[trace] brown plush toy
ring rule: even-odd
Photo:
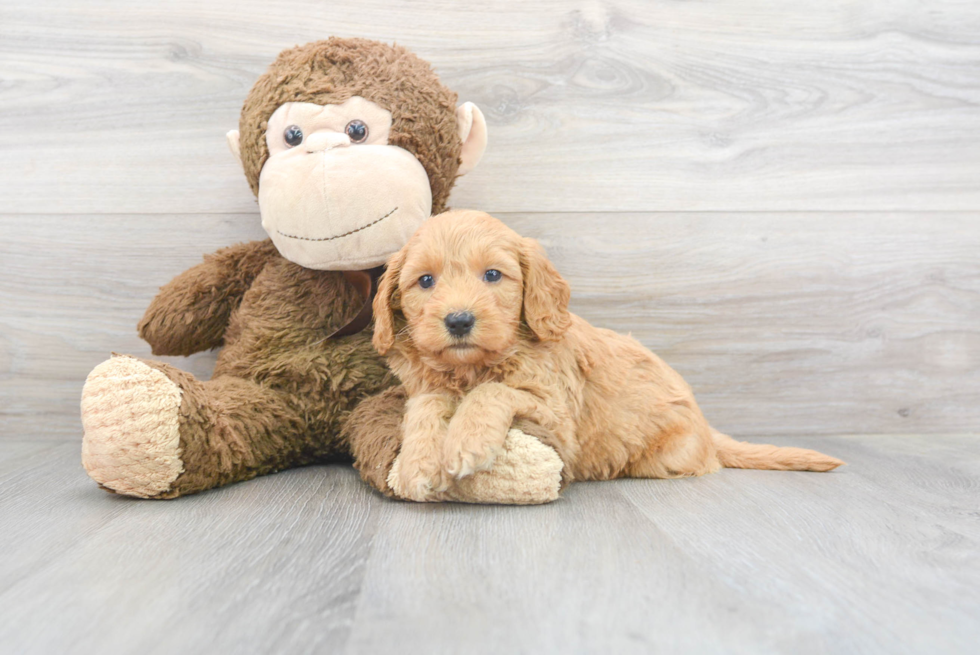
[[[162,288],[138,326],[155,355],[185,355],[222,346],[211,381],[202,381],[168,364],[117,355],[93,369],[82,392],[83,463],[89,475],[108,491],[144,498],[172,498],[300,465],[352,457],[363,478],[387,495],[393,495],[386,482],[399,450],[405,395],[371,345],[370,301],[379,268],[431,214],[443,211],[456,177],[474,168],[487,144],[483,115],[469,102],[456,109],[457,96],[441,84],[428,64],[403,48],[360,39],[331,39],[284,51],[252,88],[241,113],[240,130],[227,135],[258,201],[263,225],[271,239],[221,249]],[[492,469],[451,490],[449,498],[468,502],[541,503],[557,498],[562,466],[556,452],[530,434],[547,437],[538,427],[525,425],[511,431],[506,452]]]

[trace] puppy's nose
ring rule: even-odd
[[[470,312],[455,312],[447,315],[444,320],[447,330],[455,337],[463,337],[471,331],[476,321],[475,316]]]

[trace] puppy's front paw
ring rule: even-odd
[[[460,480],[479,471],[491,470],[495,460],[503,451],[504,434],[499,437],[485,435],[475,431],[465,434],[454,434],[451,428],[450,436],[445,445],[443,457],[446,474]]]
[[[400,495],[408,499],[418,502],[426,502],[434,498],[435,494],[431,480],[423,475],[414,475],[416,476],[403,475],[400,482]]]
[[[403,452],[396,461],[389,476],[389,485],[397,496],[418,502],[427,502],[439,500],[441,493],[448,489],[449,481],[442,472],[437,462],[408,453]]]

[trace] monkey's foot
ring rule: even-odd
[[[120,494],[148,498],[167,492],[184,469],[180,456],[179,413],[182,392],[178,386],[163,373],[132,357],[115,356],[94,368],[89,375],[83,388],[81,404],[83,430],[82,463],[89,475],[102,486]]]
[[[437,500],[470,503],[527,505],[550,503],[559,497],[563,463],[555,450],[534,437],[512,428],[508,433],[503,450],[494,461],[491,469],[477,472],[454,483],[447,491],[433,494],[430,500]],[[388,477],[388,483],[397,496],[410,499],[413,495],[400,488],[400,458],[396,458]]]

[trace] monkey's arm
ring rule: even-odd
[[[561,489],[570,481],[560,456],[560,441],[550,431],[526,420],[517,420],[504,443],[504,451],[496,460],[491,470],[479,472],[456,482],[447,492],[436,494],[434,499],[471,503],[510,504],[541,504],[556,500]],[[403,437],[402,428],[407,395],[403,387],[397,386],[361,402],[351,415],[344,428],[344,434],[362,478],[386,496],[408,498],[404,493],[400,494],[391,485],[400,479],[401,461],[399,457]]]
[[[559,425],[559,421],[550,408],[539,399],[527,391],[519,390],[497,382],[488,382],[476,386],[462,399],[449,424],[447,436],[443,443],[442,459],[447,473],[458,479],[472,475],[476,471],[489,470],[502,450],[509,430],[515,418],[524,418],[553,432]]]
[[[138,326],[140,336],[150,344],[154,355],[186,355],[220,346],[231,315],[254,280],[268,262],[280,256],[270,239],[235,245],[206,256],[204,262],[180,274],[163,287],[147,309]]]

